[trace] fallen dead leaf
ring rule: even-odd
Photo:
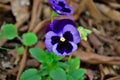
[[[30,4],[29,0],[15,0],[11,2],[11,7],[13,14],[16,18],[16,20],[17,22],[23,20],[24,18],[24,17],[28,16],[29,13],[28,9]]]

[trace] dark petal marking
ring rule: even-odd
[[[73,47],[69,42],[67,43],[66,44],[66,50],[64,50],[68,53],[70,53],[72,51]]]
[[[58,36],[53,36],[51,39],[52,43],[51,41],[52,45],[53,45],[59,42],[60,41],[60,37]]]
[[[58,5],[62,7],[65,7],[65,3],[61,2],[59,2]]]
[[[65,46],[64,46],[63,42],[59,42],[57,48],[56,48],[59,53],[63,54],[65,50]]]
[[[64,33],[69,31],[72,35],[73,37],[73,41],[71,41],[77,44],[79,43],[81,39],[80,36],[79,32],[78,31],[75,26],[74,26],[70,24],[69,24],[65,26],[63,30],[63,34]]]
[[[71,10],[68,6],[68,8],[64,7],[67,6],[64,2],[59,2],[58,5],[62,7],[62,10],[61,11],[69,13],[71,12]]]
[[[67,8],[62,8],[62,11],[65,12],[70,13],[71,11],[71,9]]]
[[[65,52],[70,53],[72,51],[73,47],[68,41],[64,41],[66,42],[59,42],[57,47],[57,51],[62,54]]]
[[[73,36],[70,31],[68,31],[64,33],[63,36],[67,41],[73,41]]]

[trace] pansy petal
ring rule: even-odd
[[[53,5],[55,4],[59,4],[57,3],[62,2],[66,4],[66,0],[48,0],[49,3]]]
[[[73,10],[71,7],[64,7],[60,8],[56,7],[53,7],[53,10],[60,15],[66,15],[73,14],[74,11]]]
[[[55,12],[61,15],[66,15],[73,14],[73,12],[74,12],[72,8],[67,5],[66,2],[60,1],[59,1],[57,5],[55,3],[53,7],[53,8]],[[59,7],[59,8],[58,9],[58,7]]]
[[[51,24],[47,26],[46,32],[51,31],[52,31],[58,34],[58,33],[62,32],[62,31],[65,26],[66,25],[70,24],[74,26],[76,26],[74,22],[72,20],[68,19],[62,19],[60,20],[54,20]]]
[[[60,41],[60,37],[58,36],[52,36],[51,38],[52,42],[51,40],[52,45],[53,45],[59,42]]]
[[[49,2],[52,6],[54,11],[60,15],[66,15],[73,14],[73,9],[70,7],[69,6],[66,1],[67,0],[48,0]]]
[[[71,32],[70,31],[66,31],[63,35],[64,38],[69,41],[73,41],[73,36]]]
[[[64,27],[63,31],[63,35],[65,32],[70,32],[72,34],[73,38],[73,42],[77,44],[80,42],[80,36],[78,31],[73,25],[69,24],[68,24]]]
[[[55,54],[59,56],[63,56],[70,55],[76,50],[78,49],[76,48],[78,48],[76,44],[72,42],[68,42],[68,43],[64,45],[62,43],[60,46],[60,43],[55,44],[53,47],[53,49],[52,49]]]
[[[62,8],[61,12],[62,10],[63,12],[64,16],[66,14],[73,14],[73,9],[69,7],[65,8]]]
[[[65,0],[63,1],[59,1],[58,4],[59,6],[64,7],[66,6],[66,4]]]
[[[65,53],[60,53],[57,49],[58,43],[56,43],[52,48],[52,50],[56,55],[61,56],[65,56],[63,54]]]
[[[63,55],[70,55],[77,50],[78,47],[77,46],[74,42],[68,42],[71,44],[72,48],[71,52],[66,51],[70,48],[68,47],[70,46],[66,47],[67,50],[65,51]],[[67,49],[67,48],[68,48],[68,49]]]
[[[50,30],[47,34],[46,32],[45,38],[45,42],[46,48],[49,50],[47,51],[52,51],[52,49],[53,43],[57,43],[55,42],[52,43],[52,38],[53,36],[57,36],[57,34],[51,31]],[[55,40],[55,39],[54,38],[54,40]]]
[[[63,7],[56,5],[58,4],[54,4],[54,6],[52,6],[53,9],[57,14],[56,10],[60,11],[62,8]],[[58,14],[59,14],[59,13],[58,12]]]

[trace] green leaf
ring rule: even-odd
[[[32,33],[33,32],[29,32],[22,35],[23,40],[23,44],[26,46],[31,46],[37,43],[38,38],[37,38],[36,34]]]
[[[76,58],[68,60],[68,64],[70,65],[69,70],[78,69],[80,66],[80,60],[77,56]]]
[[[13,24],[8,24],[4,25],[2,29],[2,33],[7,39],[11,40],[15,38],[15,36],[16,38],[18,34],[17,29]]]
[[[52,80],[50,76],[46,77],[45,75],[43,78],[42,76],[42,80]]]
[[[3,36],[1,32],[0,35],[0,40],[2,40]]]
[[[44,62],[43,56],[45,53],[42,49],[38,48],[30,48],[29,51],[32,56],[38,61],[40,62]]]
[[[81,76],[84,76],[87,71],[86,69],[80,68],[79,71],[81,72]]]
[[[57,65],[62,68],[67,69],[65,68],[69,68],[69,64],[66,62],[58,62]]]
[[[49,54],[51,54],[51,55],[55,61],[58,61],[63,59],[65,57],[63,56],[58,56],[54,53],[50,52],[46,52]]]
[[[74,79],[75,80],[79,80],[79,79],[84,77],[84,75],[86,72],[86,70],[84,69],[76,69],[71,71],[70,70],[69,75],[71,75]]]
[[[39,75],[37,70],[33,68],[34,69],[29,69],[24,71],[22,74],[20,78],[20,80],[41,80],[41,76]]]
[[[43,49],[37,48],[30,48],[30,50],[29,51],[32,56],[38,61],[42,63],[51,63],[53,60],[51,56],[50,55],[52,54],[46,54],[45,51],[41,50]]]
[[[54,55],[54,60],[58,61],[63,59],[65,57],[63,56],[58,56],[54,54],[55,56]]]
[[[46,69],[39,69],[41,70],[37,73],[40,74],[38,75],[45,76],[49,74],[49,71]]]
[[[45,80],[52,80],[51,77],[48,76]]]
[[[24,51],[25,50],[23,46],[19,47],[16,48],[18,54],[21,55],[23,55]]]
[[[92,31],[84,28],[81,26],[78,27],[79,34],[80,32],[81,39],[87,41],[87,36],[92,33]]]
[[[49,73],[51,74],[49,74],[52,79],[55,80],[67,80],[66,77],[67,77],[65,71],[61,68],[56,68],[58,69],[54,69]]]
[[[86,80],[84,78],[86,77],[82,77],[78,80]]]
[[[71,75],[67,74],[67,80],[75,80]]]

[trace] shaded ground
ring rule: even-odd
[[[120,45],[120,1],[118,0],[71,0],[67,0],[70,5],[74,8],[75,12],[71,18],[75,21],[77,25],[80,25],[91,30],[92,30],[92,34],[88,36],[88,41],[82,41],[79,46],[79,50],[74,53],[74,56],[79,56],[81,60],[81,66],[87,69],[86,80],[120,80]],[[51,8],[47,1],[48,0],[0,0],[0,25],[2,28],[2,25],[7,23],[11,23],[15,24],[19,31],[19,35],[23,34],[25,32],[30,31],[36,33],[39,38],[39,42],[34,46],[40,47],[45,50],[44,42],[45,26],[50,23],[50,16]],[[18,39],[15,39],[11,41],[7,41],[4,37],[2,41],[0,41],[0,46],[12,49],[8,51],[8,52],[1,49],[0,52],[0,80],[20,80],[18,79],[24,68],[25,69],[26,69],[30,67],[39,67],[39,63],[35,60],[29,55],[27,55],[28,53],[28,47],[25,47],[25,52],[23,56],[19,56],[15,50],[14,50],[17,45],[20,46],[22,45]],[[58,19],[61,18],[70,18],[68,17],[58,17]]]

